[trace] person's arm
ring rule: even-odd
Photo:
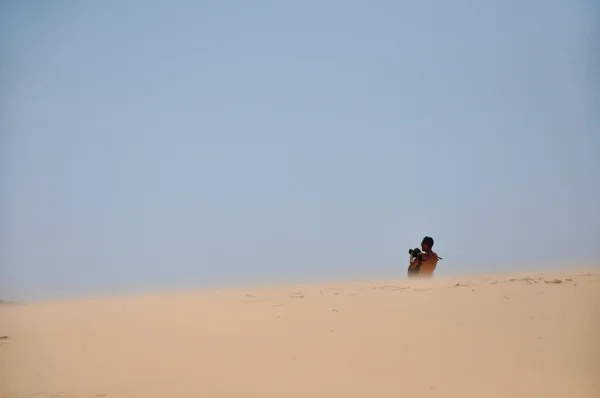
[[[421,263],[423,261],[416,258],[413,258],[410,263],[409,268],[412,269],[416,269]]]

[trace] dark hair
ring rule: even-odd
[[[422,243],[427,244],[431,247],[433,247],[434,243],[434,241],[432,237],[427,236],[423,238]]]

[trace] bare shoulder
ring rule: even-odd
[[[428,258],[432,259],[437,262],[439,258],[438,254],[436,252],[432,251],[429,254]]]

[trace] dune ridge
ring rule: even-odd
[[[170,293],[25,303],[0,303],[0,398],[40,397],[82,398],[95,397],[123,398],[138,397],[361,397],[379,395],[421,397],[600,397],[600,270],[586,269],[414,279],[272,286],[251,286],[209,291]]]

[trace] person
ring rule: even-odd
[[[409,267],[409,276],[432,276],[436,268],[439,258],[437,254],[432,250],[434,243],[433,237],[425,236],[421,243],[422,254],[420,259],[416,258],[412,258]]]

